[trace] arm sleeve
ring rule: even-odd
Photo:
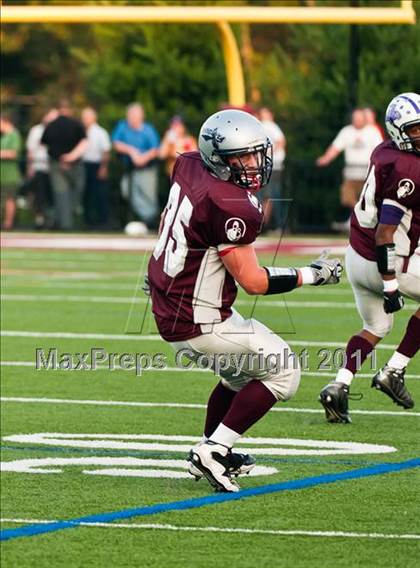
[[[418,176],[415,171],[410,168],[395,167],[390,171],[385,172],[382,179],[383,187],[383,207],[388,206],[385,211],[389,210],[390,206],[396,209],[400,209],[404,214],[409,210],[417,210],[420,206],[420,188]]]
[[[254,213],[250,206],[247,210],[232,211],[215,206],[211,215],[212,231],[213,241],[217,247],[219,253],[226,253],[228,249],[242,245],[252,244],[256,239],[261,230],[263,217],[256,208]]]
[[[345,127],[340,130],[340,131],[334,140],[333,139],[332,146],[333,146],[338,150],[343,151],[345,148],[347,144],[347,136],[348,136],[347,132],[346,127]]]
[[[119,142],[124,142],[123,135],[122,137],[123,129],[123,121],[119,121],[115,127],[112,133],[111,138],[112,142],[116,142],[121,141]]]

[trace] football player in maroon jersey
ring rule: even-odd
[[[353,289],[358,310],[363,320],[363,330],[349,340],[346,350],[346,366],[338,371],[335,381],[323,388],[320,394],[320,401],[326,412],[328,422],[346,423],[351,422],[348,411],[349,387],[358,369],[380,340],[391,331],[393,323],[393,314],[404,306],[403,295],[420,303],[420,95],[415,93],[404,93],[392,99],[386,111],[385,124],[391,139],[380,144],[373,152],[367,177],[362,193],[351,217],[350,243],[346,255],[346,270]],[[409,320],[405,336],[387,364],[373,376],[372,386],[388,395],[395,403],[407,409],[414,407],[414,402],[404,383],[405,368],[420,348],[420,309]]]
[[[300,379],[300,370],[297,362],[290,364],[293,353],[285,341],[255,319],[245,319],[232,308],[237,292],[236,282],[249,294],[277,294],[287,292],[303,284],[320,285],[338,283],[342,269],[339,260],[320,259],[302,269],[260,267],[253,245],[263,223],[262,207],[254,194],[269,181],[272,165],[272,146],[260,122],[247,112],[232,109],[217,112],[204,122],[199,135],[199,152],[185,153],[178,158],[174,167],[170,194],[164,211],[158,240],[149,263],[148,274],[154,316],[161,336],[178,351],[183,350],[195,361],[204,354],[214,360],[222,354],[226,363],[220,373],[222,378],[213,391],[208,402],[203,441],[191,450],[189,471],[197,477],[204,476],[219,491],[238,491],[239,487],[230,476],[249,471],[255,463],[249,456],[232,453],[231,448],[244,432],[265,415],[277,401],[287,401],[296,393]],[[270,369],[268,357],[278,355],[281,364]]]

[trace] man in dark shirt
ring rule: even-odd
[[[80,208],[80,200],[83,187],[83,165],[81,159],[87,144],[86,132],[81,122],[72,117],[72,110],[68,101],[61,101],[58,110],[60,115],[47,126],[40,142],[47,146],[50,159],[50,170],[51,182],[53,190],[56,224],[58,229],[72,229],[74,222],[74,212]]]

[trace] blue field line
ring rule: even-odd
[[[13,529],[6,529],[0,532],[0,541],[5,541],[23,537],[28,537],[76,527],[86,523],[110,523],[117,520],[128,519],[141,516],[146,516],[173,511],[179,511],[199,508],[204,506],[233,501],[237,501],[245,498],[287,491],[297,490],[335,482],[386,474],[420,467],[420,457],[402,462],[378,464],[372,467],[362,468],[339,473],[326,474],[260,486],[242,490],[236,493],[219,493],[197,498],[158,504],[142,507],[126,509],[120,511],[90,515],[70,520],[66,520],[42,524],[31,524]]]
[[[9,451],[18,451],[51,452],[71,454],[94,455],[95,457],[110,456],[139,457],[139,456],[147,458],[178,459],[187,458],[184,452],[160,452],[145,450],[123,450],[88,448],[74,448],[66,446],[26,446],[0,445],[0,452]],[[269,457],[262,455],[258,455],[258,463],[265,463],[271,462],[300,464],[335,465],[371,466],[376,465],[375,461],[360,459],[350,459],[346,458],[340,459],[330,459],[324,456],[316,457]]]

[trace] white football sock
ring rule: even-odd
[[[349,387],[354,377],[354,374],[350,371],[348,369],[342,368],[337,373],[337,375],[334,382],[338,382],[346,384]]]
[[[242,435],[238,433],[225,426],[222,422],[211,436],[209,440],[215,443],[221,444],[230,448],[234,445],[234,444]]]
[[[410,361],[410,358],[396,351],[392,356],[388,362],[387,365],[390,367],[398,369],[403,369],[407,366]]]

